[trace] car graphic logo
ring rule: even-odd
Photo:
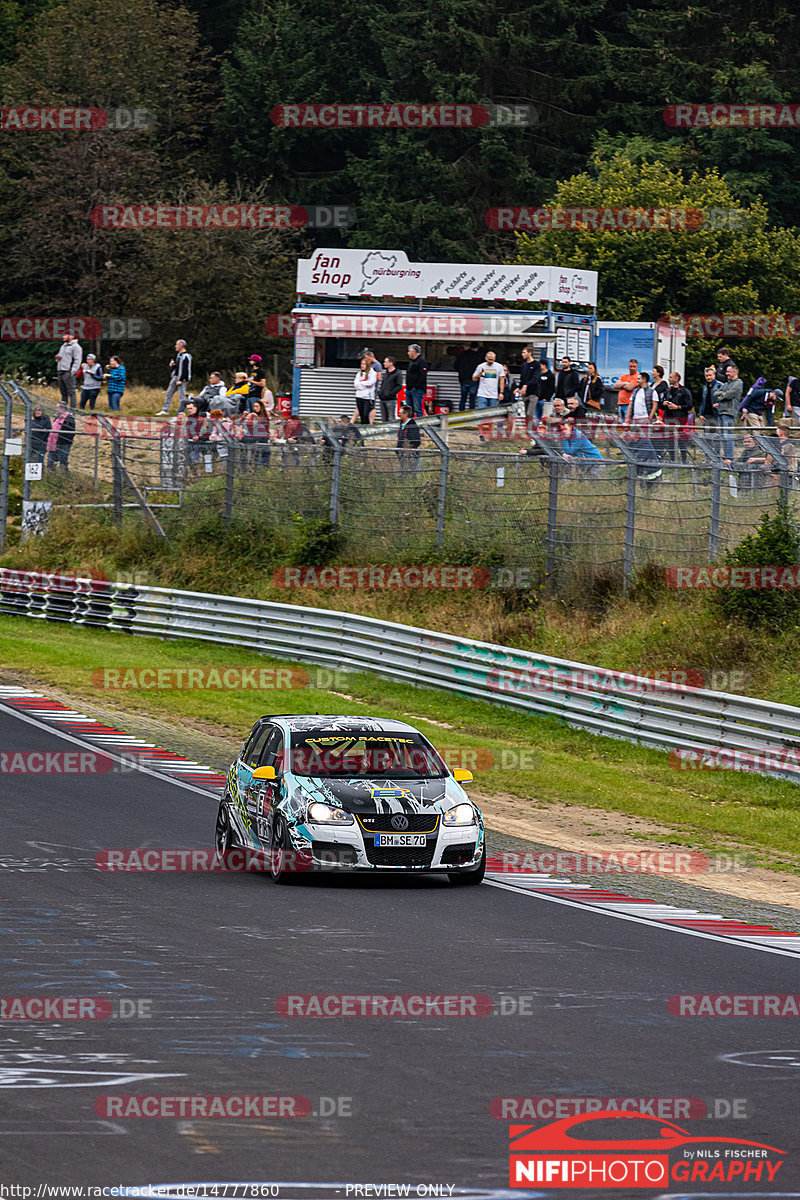
[[[411,793],[405,789],[395,786],[387,785],[385,786],[370,786],[369,789],[370,798],[375,801],[379,800],[402,799],[412,799]]]
[[[408,830],[409,824],[408,818],[401,814],[399,814],[392,817],[391,822],[392,828],[398,831]]]

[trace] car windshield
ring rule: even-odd
[[[430,744],[418,733],[385,734],[357,731],[331,734],[323,732],[300,735],[292,738],[290,769],[297,775],[313,777],[331,777],[413,779],[440,778],[449,774],[444,761]]]

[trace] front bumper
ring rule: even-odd
[[[337,826],[312,822],[289,828],[294,850],[310,857],[312,867],[324,870],[441,872],[478,867],[483,854],[484,834],[482,822],[446,828],[438,821],[436,831],[425,834],[425,847],[375,847],[375,832],[393,832],[389,830],[364,830],[356,820],[352,825]]]

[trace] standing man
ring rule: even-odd
[[[630,401],[627,415],[624,422],[625,426],[640,427],[646,436],[649,426],[649,421],[654,419],[658,408],[658,395],[650,384],[650,378],[648,372],[639,372],[637,387],[630,394]]]
[[[381,364],[377,359],[373,349],[365,347],[360,357],[366,357],[371,368],[375,371],[379,393],[379,386],[381,382],[383,372],[383,368]]]
[[[498,405],[503,395],[503,391],[507,369],[503,364],[497,362],[495,351],[488,350],[485,359],[477,368],[472,379],[477,382],[477,405],[478,409]]]
[[[396,412],[397,396],[403,384],[402,372],[397,368],[395,357],[386,355],[383,365],[384,368],[378,391],[378,396],[380,404],[380,412],[382,423],[393,422],[396,418]]]
[[[413,416],[411,406],[406,402],[401,406],[400,415],[401,422],[397,435],[397,451],[401,469],[404,473],[408,471],[415,473],[418,466],[421,437],[420,430]]]
[[[537,382],[538,370],[531,345],[525,345],[522,350],[521,354],[523,362],[520,369],[519,390],[519,398],[525,403],[527,412],[527,406],[530,400],[537,395]]]
[[[410,344],[408,347],[409,363],[406,373],[406,395],[411,404],[413,417],[422,417],[424,410],[424,398],[427,387],[427,379],[428,365],[418,344]]]
[[[192,356],[188,351],[185,340],[180,339],[175,342],[176,357],[170,361],[171,377],[166,391],[163,408],[157,415],[168,415],[173,395],[178,391],[179,397],[179,402],[185,402],[187,385],[191,378]]]
[[[554,407],[553,400],[555,385],[555,376],[549,368],[548,359],[541,359],[539,363],[534,386],[535,402],[533,413],[531,413],[531,406],[533,402],[529,400],[528,411],[528,418],[532,416],[537,425],[543,418],[545,419],[552,415]]]
[[[742,382],[739,378],[739,369],[732,361],[727,368],[728,381],[721,384],[714,396],[712,404],[717,414],[717,422],[721,432],[722,457],[731,461],[735,458],[734,440],[730,432],[733,429],[740,402],[742,398],[743,386]]]
[[[681,460],[685,463],[687,459],[686,443],[689,435],[685,430],[688,423],[689,414],[694,408],[693,398],[690,390],[681,384],[681,375],[677,372],[672,372],[669,377],[669,390],[662,404],[663,418],[665,426],[672,427],[673,451],[674,454],[676,432],[674,427],[678,426],[677,435]]]
[[[460,387],[460,398],[459,411],[471,410],[475,408],[477,392],[477,385],[474,381],[473,376],[482,359],[479,347],[477,342],[472,342],[467,349],[463,351],[456,361],[456,369],[458,374]]]
[[[632,392],[639,386],[639,375],[638,360],[630,358],[628,368],[628,373],[621,375],[619,379],[618,402],[618,417],[621,422],[626,422]]]
[[[716,370],[716,378],[723,384],[727,383],[730,378],[727,373],[727,367],[736,365],[730,356],[729,348],[723,346],[717,353],[719,365]]]
[[[55,356],[57,367],[58,383],[62,399],[65,405],[72,409],[76,409],[76,381],[83,357],[82,349],[77,340],[72,333],[64,333],[61,347]]]
[[[561,367],[556,374],[554,395],[566,401],[570,397],[576,395],[579,387],[579,373],[572,367],[571,360],[568,356],[563,356],[561,362]]]
[[[711,429],[715,428],[717,415],[714,403],[715,396],[722,384],[716,379],[716,372],[714,366],[708,366],[704,368],[705,381],[701,393],[701,399],[698,416],[703,425]]]

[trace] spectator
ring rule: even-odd
[[[94,411],[97,398],[103,379],[103,368],[97,361],[95,355],[90,353],[86,357],[83,367],[83,380],[80,401],[80,409],[84,410],[88,402],[89,410]]]
[[[460,393],[459,411],[471,410],[475,409],[477,392],[477,383],[473,378],[474,373],[483,359],[477,342],[472,342],[469,346],[457,359],[456,368],[459,377]]]
[[[169,364],[171,374],[162,408],[157,415],[168,415],[170,410],[173,395],[178,392],[179,402],[186,401],[187,383],[191,381],[192,361],[192,355],[188,352],[185,340],[179,338],[175,344],[176,357]]]
[[[342,414],[332,427],[331,433],[340,446],[346,450],[348,446],[352,449],[362,446],[363,440],[360,431],[353,421],[346,414]]]
[[[477,405],[478,409],[498,405],[502,399],[507,370],[505,366],[497,361],[495,352],[490,350],[486,352],[485,360],[479,364],[473,376],[473,380],[477,382]]]
[[[618,381],[619,385],[618,396],[618,406],[617,411],[618,419],[624,423],[627,419],[631,394],[639,385],[639,377],[638,360],[632,357],[629,361],[628,374],[621,375]]]
[[[361,424],[366,425],[374,422],[375,402],[377,383],[377,377],[368,357],[364,356],[361,360],[360,368],[354,379],[355,397],[358,416]]]
[[[286,466],[291,456],[296,466],[300,466],[300,453],[298,447],[302,444],[313,443],[314,439],[310,432],[297,415],[289,414],[285,419],[283,425],[283,437],[286,444],[282,453],[282,466]]]
[[[758,447],[752,434],[748,432],[744,435],[742,452],[733,464],[728,460],[723,460],[726,467],[738,467],[737,476],[742,487],[747,490],[751,490],[755,487],[765,486],[766,482],[763,474],[768,471],[767,459],[763,451]]]
[[[243,424],[243,440],[252,452],[252,461],[255,466],[269,466],[271,459],[270,426],[269,414],[264,401],[256,398],[253,403],[252,411],[245,414]]]
[[[774,413],[774,407],[779,395],[776,391],[754,386],[750,390],[740,406],[740,412],[745,425],[751,428],[765,428],[767,405]]]
[[[76,383],[78,372],[81,366],[83,356],[82,349],[74,335],[70,333],[64,333],[61,347],[55,356],[57,367],[58,384],[62,400],[69,408],[76,409]]]
[[[229,409],[233,407],[240,413],[250,411],[247,406],[250,393],[250,379],[245,371],[236,371],[234,378],[234,385],[225,395],[220,397],[220,402],[227,401],[225,407]]]
[[[582,427],[584,424],[588,415],[587,409],[581,403],[577,396],[574,395],[567,398],[566,403],[566,408],[569,416],[573,417],[577,427]]]
[[[659,464],[659,456],[653,443],[647,436],[645,428],[640,423],[632,423],[630,431],[629,449],[636,459],[637,465],[637,477],[646,483],[651,484],[662,476],[662,470]]]
[[[533,348],[529,345],[525,345],[521,351],[522,362],[520,370],[519,387],[519,398],[526,406],[527,416],[534,417],[534,407],[527,411],[527,404],[534,405],[537,397],[538,365],[534,357]]]
[[[57,404],[56,414],[53,420],[51,430],[47,438],[46,446],[48,453],[47,465],[48,469],[55,469],[60,467],[65,475],[69,475],[68,462],[69,455],[75,434],[75,419],[65,403],[62,401]]]
[[[599,449],[581,432],[575,426],[571,417],[562,422],[560,431],[562,455],[565,461],[571,462],[577,459],[602,460],[602,455]]]
[[[668,432],[672,434],[673,442],[673,449],[677,437],[679,444],[680,457],[683,463],[688,462],[687,447],[689,416],[693,411],[694,404],[692,395],[689,389],[681,384],[681,378],[680,373],[673,371],[669,377],[669,392],[662,405],[663,419]]]
[[[784,418],[794,418],[794,401],[796,397],[800,403],[800,379],[789,375],[785,392]]]
[[[256,399],[266,400],[265,393],[267,389],[266,375],[263,369],[261,356],[253,353],[248,360],[249,373],[248,378],[249,389],[244,411],[252,412],[254,403]]]
[[[106,368],[107,374],[107,386],[109,411],[115,412],[120,411],[120,403],[125,390],[126,382],[126,370],[119,356],[112,355]]]
[[[561,366],[556,375],[555,380],[554,395],[565,400],[577,394],[580,382],[578,373],[573,367],[569,356],[564,356],[561,361]]]
[[[397,413],[397,396],[403,385],[403,379],[402,372],[397,368],[395,357],[387,355],[384,360],[384,368],[378,390],[380,405],[381,420],[385,423],[395,421]]]
[[[43,463],[47,447],[48,436],[52,427],[50,419],[45,413],[41,406],[36,406],[33,411],[31,426],[30,461]]]
[[[415,418],[423,416],[423,409],[425,393],[427,389],[427,377],[428,365],[418,344],[408,345],[409,363],[406,373],[406,395],[412,407],[412,413]]]
[[[652,387],[657,396],[657,404],[659,408],[663,408],[663,402],[666,398],[668,393],[669,387],[665,379],[664,370],[660,365],[655,365],[653,368]]]
[[[194,398],[190,397],[187,401],[184,411],[182,415],[185,419],[185,433],[187,441],[187,454],[189,463],[193,465],[199,462],[202,456],[202,450],[209,437],[209,429],[206,414],[201,413]],[[180,418],[174,418],[176,425],[180,425]]]
[[[207,414],[211,408],[223,407],[220,402],[227,397],[227,390],[219,372],[213,371],[209,375],[207,384],[196,397],[191,397],[200,413]],[[185,411],[189,401],[179,403],[178,413]],[[238,401],[236,407],[238,411]]]
[[[584,408],[599,415],[603,407],[604,391],[604,385],[594,362],[588,362],[587,373],[580,382],[577,394]]]
[[[400,425],[397,435],[397,453],[402,471],[414,473],[417,471],[419,459],[419,449],[421,442],[421,433],[413,415],[413,411],[408,403],[404,403],[401,407],[400,414]]]
[[[714,366],[708,366],[704,368],[705,382],[702,389],[700,406],[698,416],[699,421],[710,429],[716,428],[716,408],[714,404],[714,398],[722,384],[716,379],[716,372]]]
[[[722,450],[721,457],[730,461],[734,460],[734,441],[732,435],[729,431],[733,429],[739,404],[742,397],[743,387],[738,368],[735,364],[731,363],[727,368],[728,379],[726,383],[722,383],[714,395],[712,404],[716,411]]]
[[[444,352],[437,360],[432,369],[436,371],[455,371],[457,356],[460,347],[452,345],[447,345]]]
[[[570,412],[565,402],[559,397],[552,399],[552,409],[549,415],[548,420],[556,419],[556,423],[560,426],[561,421],[570,416]]]
[[[536,401],[532,414],[530,402],[528,408],[528,417],[532,415],[538,424],[542,419],[551,416],[554,410],[553,400],[555,388],[555,376],[549,368],[548,359],[540,359],[538,366],[538,374],[536,374],[534,390]]]
[[[778,449],[788,463],[788,469],[792,472],[798,472],[798,448],[790,439],[791,434],[796,431],[792,422],[786,418],[782,418],[777,422],[776,429],[779,441]],[[776,466],[773,473],[779,473],[781,469]]]
[[[372,348],[366,347],[361,353],[360,358],[366,357],[370,366],[374,371],[376,376],[376,396],[377,396],[383,372],[382,364],[378,361]]]
[[[728,374],[728,367],[736,365],[730,356],[729,347],[722,347],[717,353],[718,362],[719,364],[716,370],[716,377],[720,383],[725,384],[729,381],[730,377]]]
[[[655,418],[658,407],[658,395],[650,384],[650,375],[646,372],[639,372],[637,378],[637,385],[632,392],[628,393],[629,401],[624,426],[639,426],[646,434],[649,426],[649,422]]]

